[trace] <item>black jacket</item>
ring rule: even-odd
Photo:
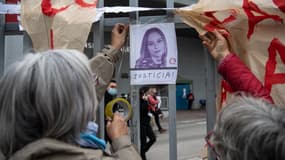
[[[145,100],[141,98],[140,101],[140,121],[141,125],[150,125],[150,116],[147,114],[149,113],[148,106],[148,101]]]

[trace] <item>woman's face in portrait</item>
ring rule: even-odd
[[[162,37],[159,33],[155,32],[151,33],[150,33],[147,40],[147,48],[153,61],[157,64],[161,64],[162,62],[162,55],[165,54],[166,50],[166,45]]]

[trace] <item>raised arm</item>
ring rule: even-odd
[[[240,59],[239,57],[234,54],[230,52],[228,43],[225,37],[223,37],[221,33],[217,31],[211,32],[213,33],[208,32],[207,34],[199,37],[203,40],[203,44],[207,47],[211,54],[213,58],[219,62],[218,71],[223,77],[230,85],[234,91],[240,91],[249,93],[254,96],[262,98],[270,103],[274,103],[272,98],[269,92],[263,85],[250,70]]]
[[[90,64],[93,75],[96,80],[96,88],[97,98],[99,102],[100,102],[110,81],[112,78],[114,70],[115,63],[121,59],[122,53],[120,50],[124,44],[125,42],[128,31],[128,26],[123,24],[117,24],[113,27],[112,32],[111,41],[111,45],[107,45],[103,48],[101,52],[97,53],[95,57],[94,57],[90,60]]]

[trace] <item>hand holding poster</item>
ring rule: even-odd
[[[131,55],[130,59],[131,77],[131,84],[176,84],[177,66],[177,49],[175,29],[173,23],[162,23],[160,24],[136,25],[132,25],[130,28],[130,39]]]
[[[275,103],[280,106],[285,106],[285,36],[284,24],[285,16],[284,8],[285,6],[282,0],[237,0],[233,1],[217,0],[201,0],[190,8],[180,9],[177,10],[177,14],[183,18],[185,22],[196,29],[200,34],[204,34],[207,31],[212,31],[216,29],[222,29],[228,32],[224,35],[229,38],[233,52],[237,54],[271,93]],[[224,102],[226,97],[222,91],[222,98],[221,102]],[[228,87],[223,86],[223,91]]]

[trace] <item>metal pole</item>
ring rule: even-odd
[[[215,79],[216,71],[215,62],[208,52],[208,51],[205,47],[204,50],[206,65],[206,105],[207,123],[207,132],[210,132],[214,127],[216,119],[216,105],[215,100],[216,90],[215,85],[216,87],[216,81],[215,83],[216,77]],[[208,160],[215,160],[215,158],[211,150],[208,150]]]
[[[4,69],[4,40],[5,24],[5,16],[4,14],[0,14],[0,76],[2,76]],[[0,2],[5,3],[4,0],[0,0]]]
[[[168,86],[168,92],[169,110],[169,150],[169,159],[172,160],[177,160],[177,141],[176,122],[176,85],[174,84],[172,84]],[[174,20],[174,15],[172,11],[167,11],[167,21],[169,22],[173,22]],[[174,0],[166,0],[166,7],[169,8],[174,8]]]
[[[177,160],[177,141],[176,124],[176,85],[174,84],[170,85],[168,87],[169,112],[169,147],[169,156],[170,160]]]
[[[93,51],[93,56],[97,56],[96,55],[104,46],[104,17],[103,15],[99,21],[93,24],[92,28],[93,32],[93,42],[94,46]],[[99,128],[99,132],[98,132],[100,137],[103,138],[105,137],[105,125],[104,108],[105,108],[104,103],[104,97],[103,97],[98,107],[97,118],[97,123],[98,123],[100,127]],[[99,7],[103,7],[105,2],[100,0],[98,6]]]
[[[139,92],[139,86],[131,86],[131,103],[133,107],[133,113],[131,131],[131,139],[139,152],[140,150],[140,115]],[[138,20],[138,12],[133,12],[131,13],[130,14],[130,23],[132,24],[136,24]],[[138,0],[129,0],[129,6],[136,7],[138,6]]]
[[[140,144],[141,144],[140,139],[140,107],[139,98],[140,100],[139,93],[139,86],[131,86],[131,103],[133,107],[133,113],[131,127],[131,139],[133,143],[137,149],[139,152],[141,147]]]
[[[92,27],[93,33],[93,44],[94,42],[93,56],[95,56],[97,52],[98,53],[104,46],[104,16],[102,16],[98,22],[94,23]],[[100,7],[104,7],[104,1],[99,1],[98,8]]]

